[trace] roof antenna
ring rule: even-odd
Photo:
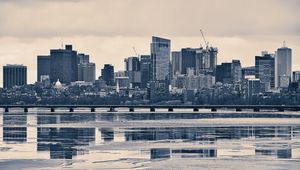
[[[286,41],[283,41],[283,47],[286,47]]]
[[[61,47],[63,50],[63,40],[61,43]]]

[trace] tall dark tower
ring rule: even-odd
[[[51,82],[55,82],[59,79],[60,82],[67,84],[78,80],[78,78],[77,51],[72,50],[72,45],[67,45],[66,44],[65,49],[54,49],[50,50],[50,56],[51,60],[50,67],[50,78]]]
[[[50,56],[37,56],[37,82],[40,82],[41,81],[41,77],[42,75],[46,75],[50,76]]]
[[[105,64],[103,69],[101,69],[101,77],[106,83],[106,85],[111,86],[115,85],[114,84],[114,66],[113,66],[109,64]]]

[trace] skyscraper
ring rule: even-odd
[[[294,71],[293,74],[293,82],[300,82],[300,71]]]
[[[255,77],[259,79],[260,79],[261,85],[261,90],[264,91],[268,91],[273,88],[275,87],[275,62],[274,57],[270,54],[265,54],[262,56],[256,56],[255,59],[255,66],[256,72]]]
[[[7,66],[3,66],[3,88],[11,88],[14,86],[19,86],[26,85],[27,83],[27,67],[22,65],[5,65]]]
[[[95,82],[95,69],[96,71],[95,63],[82,63],[78,64],[78,81],[93,82]]]
[[[232,81],[233,77],[232,79],[232,63],[222,63],[222,64],[217,66],[216,75],[216,82],[220,82],[224,84],[230,84],[234,83]]]
[[[149,55],[141,55],[140,59],[140,63],[141,77],[141,86],[142,88],[146,88],[148,83],[149,83],[150,79],[151,65],[151,56]]]
[[[41,82],[41,76],[46,75],[50,76],[50,56],[37,56],[37,82]]]
[[[290,48],[286,47],[281,47],[283,48],[278,48],[277,51],[275,59],[276,66],[275,64],[276,70],[276,74],[275,72],[276,77],[275,78],[276,83],[276,87],[288,87],[288,85],[291,80],[292,67],[291,65],[292,55],[292,51]]]
[[[77,55],[77,60],[78,64],[81,63],[89,63],[89,55],[86,55],[82,53],[81,53]]]
[[[209,74],[213,76],[217,76],[216,75],[217,59],[218,49],[216,48],[210,47],[205,49],[201,48],[197,49],[197,53],[196,68],[196,73],[199,74]]]
[[[173,51],[172,54],[172,74],[175,75],[177,73],[181,73],[181,52],[179,51]]]
[[[151,49],[151,64],[152,64],[151,68],[151,72],[152,80],[156,81],[165,80],[170,80],[170,49],[171,44],[170,40],[158,37],[153,36],[152,38]]]
[[[77,51],[72,50],[72,45],[67,45],[66,44],[65,49],[51,49],[50,52],[51,63],[50,64],[50,78],[51,82],[56,82],[59,78],[59,82],[68,84],[70,83],[78,80],[78,68],[77,55]]]
[[[114,84],[114,66],[113,66],[109,64],[105,64],[103,69],[101,69],[101,77],[106,83],[106,85],[111,86],[115,85]]]
[[[141,82],[141,76],[140,65],[140,61],[138,57],[129,57],[124,60],[125,64],[126,72],[126,76],[129,77],[129,82],[131,83],[132,87],[140,86]]]
[[[187,74],[187,69],[188,69],[192,68],[195,72],[196,68],[196,49],[187,48],[183,48],[182,50],[181,48],[181,74]]]

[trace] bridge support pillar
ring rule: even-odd
[[[24,108],[24,112],[27,113],[28,112],[28,108]]]
[[[217,110],[217,108],[211,108],[211,109],[212,112],[216,112]]]
[[[69,111],[70,112],[74,112],[74,108],[70,108]]]
[[[129,110],[129,112],[134,112],[134,108],[132,107],[130,107]]]
[[[284,108],[277,108],[278,112],[284,112]]]
[[[116,112],[115,108],[114,107],[110,107],[108,112]]]
[[[174,110],[171,106],[169,109],[168,107],[168,112],[173,112]]]
[[[9,112],[9,108],[5,108],[5,112]]]
[[[236,108],[236,112],[241,112],[243,110],[240,108]]]
[[[91,108],[91,112],[95,112],[95,108]]]
[[[55,112],[55,108],[51,108],[50,111],[51,112]]]
[[[197,108],[193,108],[193,109],[194,112],[198,112],[200,110]]]
[[[254,108],[253,111],[255,112],[259,112],[261,110],[258,108]]]
[[[155,112],[155,108],[153,107],[151,107],[150,110],[150,112]]]

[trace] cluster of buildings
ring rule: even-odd
[[[94,86],[103,91],[113,91],[118,94],[130,96],[134,93],[139,92],[146,95],[146,98],[150,100],[172,94],[192,94],[192,96],[204,90],[209,90],[217,88],[221,86],[229,86],[233,91],[238,93],[247,98],[264,93],[279,93],[283,90],[292,87],[299,91],[300,71],[296,71],[292,72],[292,50],[284,45],[282,48],[278,48],[275,53],[270,53],[263,51],[261,55],[255,57],[255,66],[247,67],[242,67],[240,60],[235,60],[217,65],[218,53],[218,49],[210,46],[195,48],[183,48],[179,51],[171,51],[171,40],[153,36],[150,46],[150,55],[131,56],[124,59],[125,71],[115,71],[114,66],[110,64],[105,64],[101,70],[101,74],[96,80],[96,64],[89,61],[89,55],[76,52],[71,45],[66,45],[64,49],[51,49],[49,55],[37,56],[37,82],[45,86],[66,86],[71,85],[90,86]],[[3,67],[3,85],[4,89],[27,84],[27,70],[26,66],[20,65],[7,65]]]

